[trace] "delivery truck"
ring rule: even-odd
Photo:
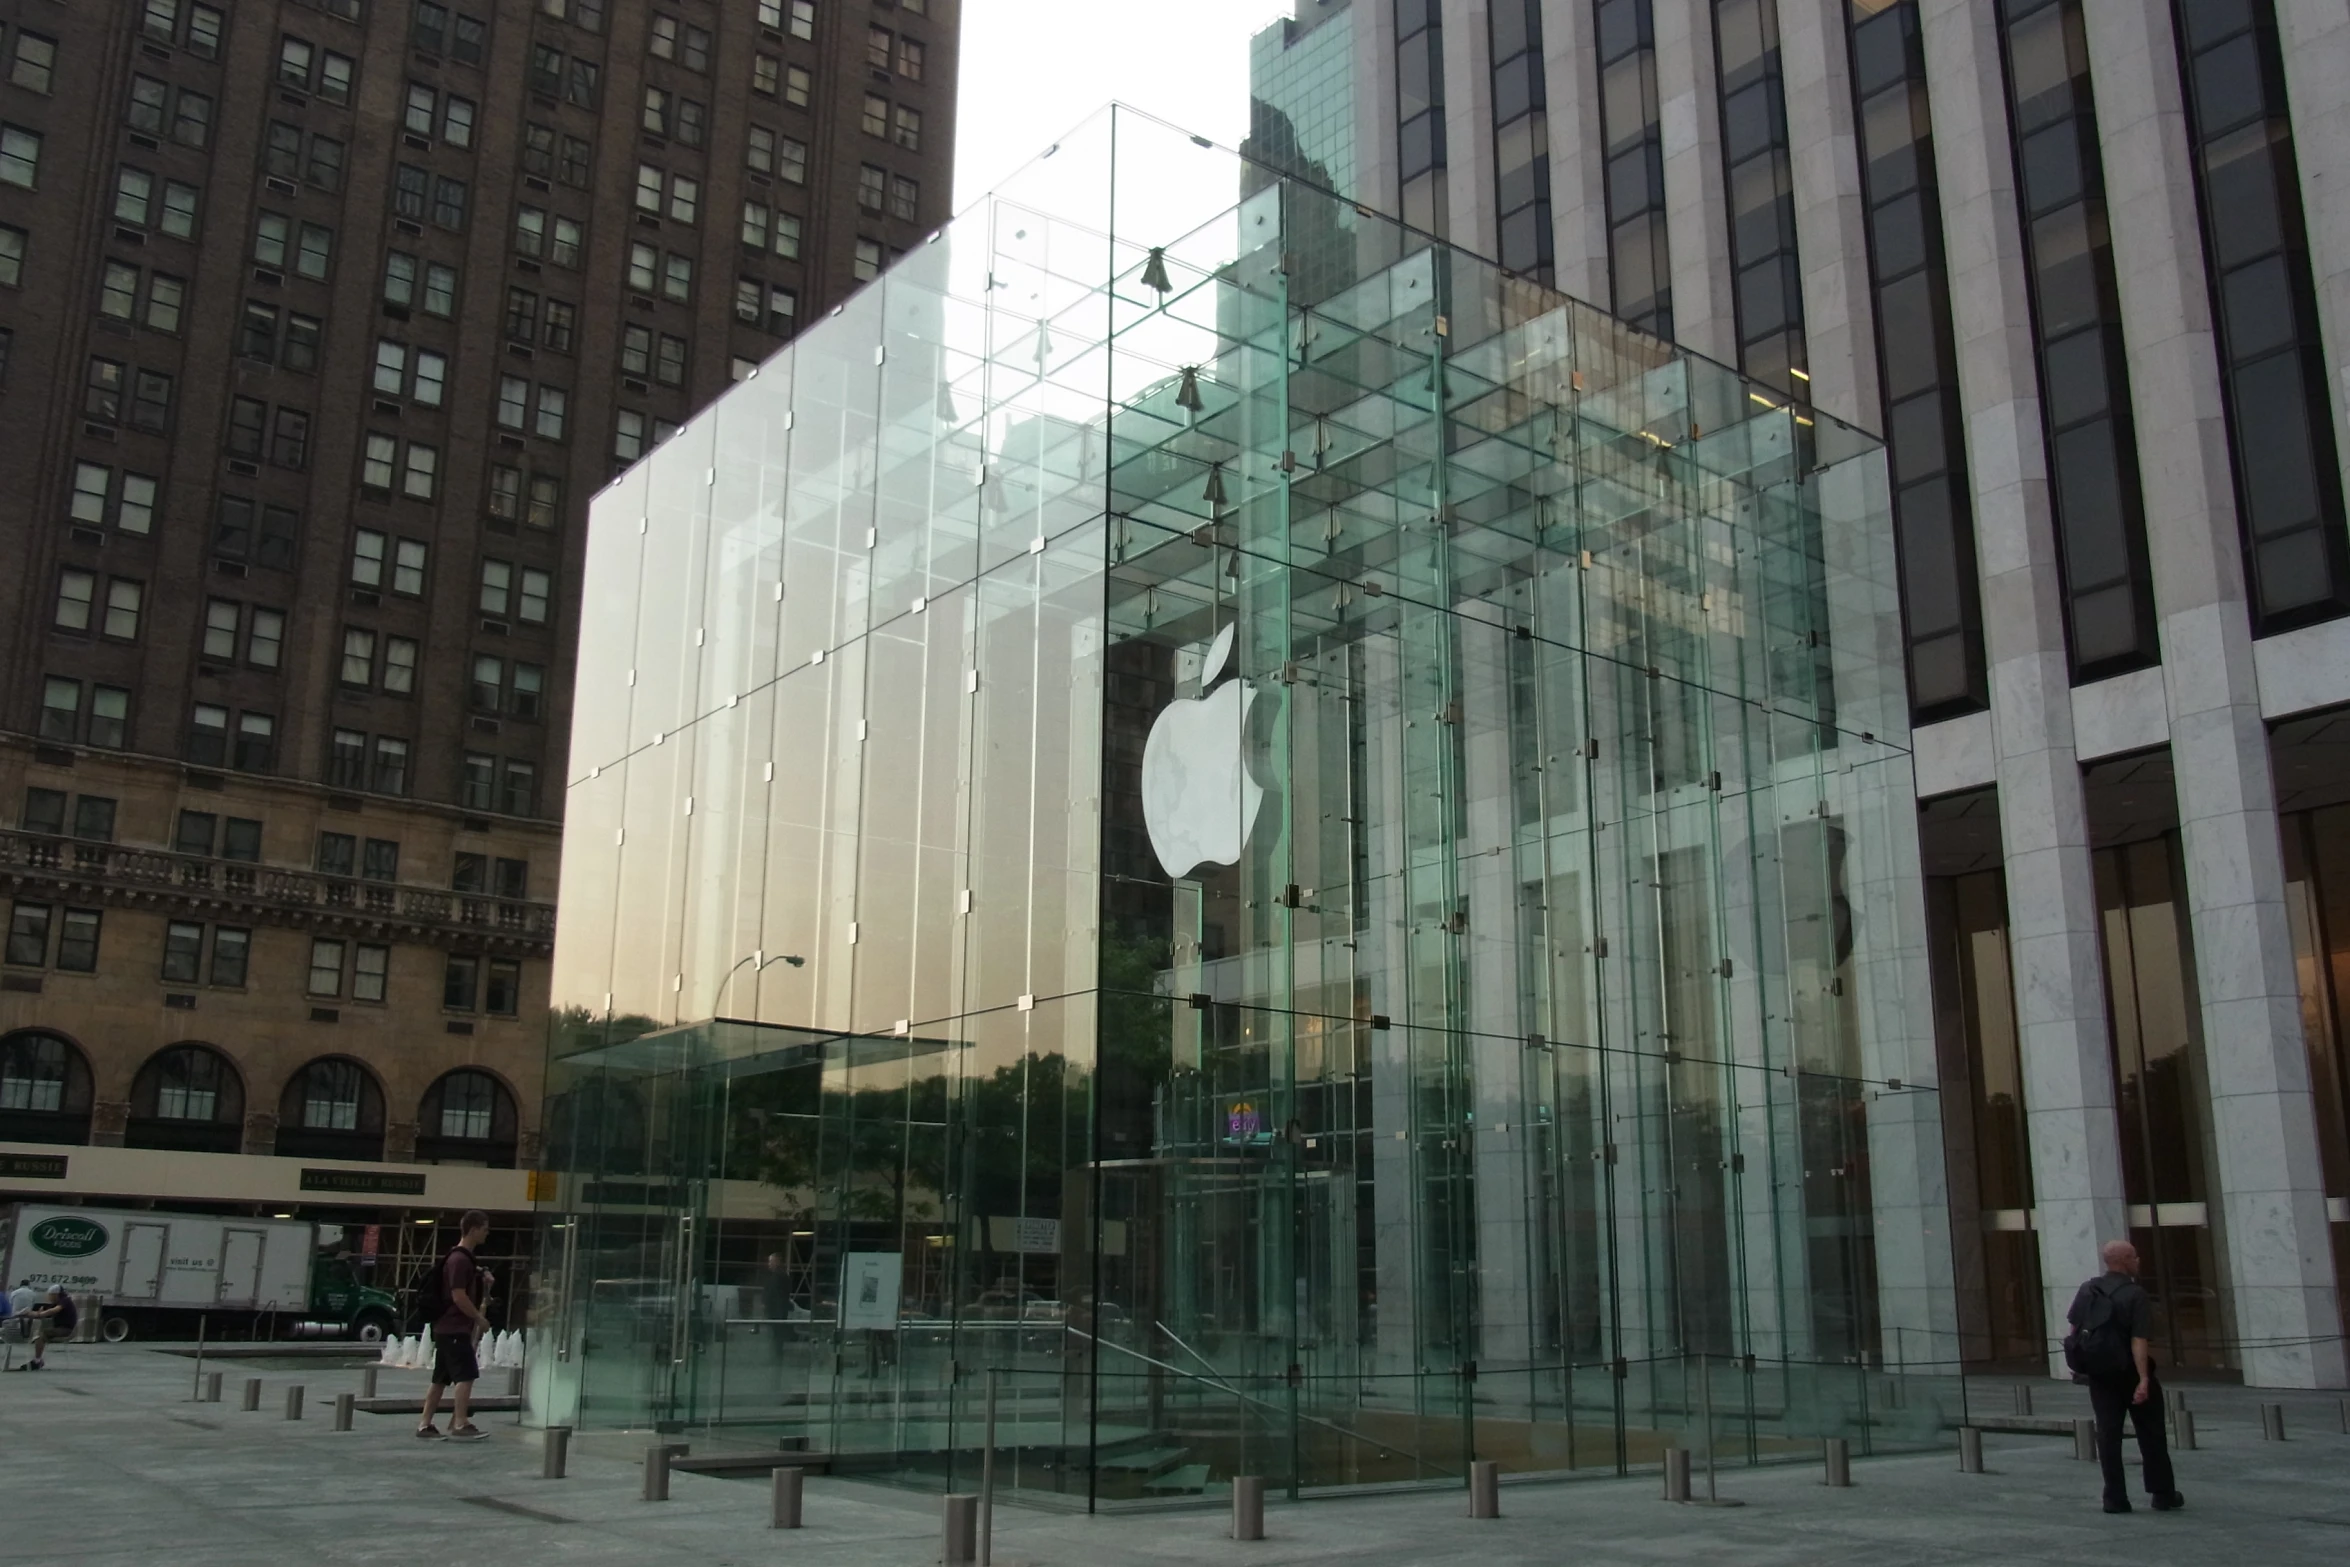
[[[193,1331],[196,1313],[214,1313],[216,1330],[230,1327],[220,1317],[244,1318],[237,1327],[292,1337],[346,1336],[374,1342],[392,1330],[399,1317],[395,1295],[366,1283],[342,1243],[342,1227],[302,1221],[26,1204],[0,1206],[0,1251],[7,1288],[27,1280],[38,1290],[62,1283],[77,1297],[110,1343],[166,1329]]]

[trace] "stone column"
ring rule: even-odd
[[[2071,689],[2026,279],[1994,9],[1975,0],[1921,0],[1970,482],[1974,493],[1999,807],[2005,851],[2015,989],[2052,1373],[2062,1366],[2053,1349],[2076,1281],[2095,1270],[2098,1242],[2126,1231],[2126,1208],[2085,804],[2072,727]]]
[[[2170,13],[2166,6],[2085,6],[2114,251],[2130,371],[2195,953],[2216,1160],[2215,1248],[2223,1253],[2245,1377],[2254,1386],[2341,1386],[2345,1374],[2330,1241],[2266,733],[2260,708],[2229,452]]]
[[[1711,0],[1655,0],[1653,14],[1670,251],[1675,339],[1702,354],[1734,365],[1737,349],[1720,138],[1720,119]]]
[[[2331,0],[2274,0],[2294,141],[2304,219],[2326,364],[2336,369],[2328,381],[2338,451],[2350,454],[2350,171],[2350,40],[2350,11]]]
[[[1604,190],[1605,138],[1602,125],[1595,32],[1589,5],[1545,6],[1543,42],[1546,108],[1554,237],[1554,278],[1558,290],[1607,309],[1611,299],[1608,217]]]
[[[1847,0],[1783,0],[1778,8],[1782,68],[1798,246],[1803,266],[1803,299],[1811,401],[1822,410],[1872,431],[1880,428],[1882,417],[1857,136],[1845,19]]]
[[[1443,45],[1447,199],[1450,242],[1479,256],[1492,257],[1498,254],[1491,91],[1490,43],[1486,0],[1452,0],[1444,6]]]

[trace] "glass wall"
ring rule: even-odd
[[[1709,1437],[1733,1461],[1809,1456],[1830,1432],[1867,1446],[1940,1440],[1958,1354],[1884,458],[1865,436],[1493,267],[1118,110],[965,214],[616,481],[593,505],[550,1075],[540,1418],[826,1452],[837,1466],[934,1487],[972,1484],[992,1389],[1001,1484],[1082,1506],[1210,1494],[1245,1472],[1286,1488],[1461,1479],[1473,1457],[1520,1471],[1617,1471]]]

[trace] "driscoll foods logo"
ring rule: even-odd
[[[33,1247],[51,1256],[64,1259],[87,1257],[104,1249],[110,1240],[107,1230],[96,1222],[76,1217],[53,1217],[30,1227],[27,1237]]]

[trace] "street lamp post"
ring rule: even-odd
[[[774,963],[781,962],[793,968],[803,967],[805,959],[799,954],[777,954],[765,957],[761,951],[756,950],[739,960],[722,979],[713,1003],[713,1016],[721,1012],[725,995],[732,980],[746,965],[756,965],[752,971],[755,975]]]

